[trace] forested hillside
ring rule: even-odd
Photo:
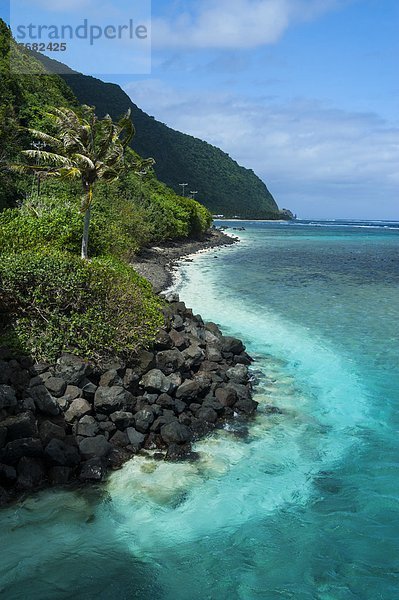
[[[140,109],[118,85],[104,82],[98,79],[75,72],[63,66],[63,78],[73,91],[79,102],[95,106],[100,117],[108,113],[115,119],[129,108],[132,112],[132,117],[137,129],[137,133],[132,142],[132,148],[142,156],[152,156],[156,162],[154,168],[159,179],[179,193],[179,183],[188,182],[191,190],[199,190],[198,199],[213,213],[219,213],[229,216],[239,215],[244,218],[281,218],[276,202],[264,183],[252,171],[241,166],[220,149],[194,137],[174,130],[150,116]],[[49,71],[54,70],[57,62],[38,54],[39,58]]]

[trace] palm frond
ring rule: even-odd
[[[21,153],[28,157],[43,162],[49,163],[55,166],[67,166],[65,167],[71,166],[70,160],[66,157],[59,154],[41,150],[25,150]]]
[[[62,144],[59,139],[56,138],[44,132],[35,129],[29,128],[27,130],[33,137],[42,141],[46,143],[47,145],[52,146],[60,150],[62,149]]]
[[[131,109],[129,108],[127,112],[122,117],[118,122],[118,126],[120,130],[119,133],[120,141],[125,148],[131,141],[135,134],[135,128],[131,119]],[[123,135],[121,139],[121,134]]]
[[[95,165],[91,159],[87,156],[79,153],[76,153],[71,156],[71,160],[75,163],[80,164],[78,163],[82,163],[84,164],[88,167],[93,170],[95,170]]]

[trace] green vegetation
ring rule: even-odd
[[[80,105],[61,77],[46,74],[44,68],[30,54],[16,46],[6,25],[0,19],[0,142],[0,290],[0,343],[43,360],[54,360],[63,350],[99,360],[108,356],[129,356],[139,348],[150,344],[163,321],[160,299],[154,295],[149,284],[128,265],[132,255],[144,245],[173,238],[201,235],[210,225],[211,217],[207,209],[193,200],[182,198],[157,179],[149,160],[142,160],[131,148],[125,148],[126,119],[115,124],[108,116],[98,121],[92,109]],[[82,234],[88,206],[91,213],[90,236],[86,254],[91,260],[80,259]],[[10,48],[14,54],[14,65],[27,63],[34,76],[18,75],[10,71],[9,60]],[[94,131],[94,145],[85,140],[83,129]],[[9,165],[20,164],[27,148],[25,165],[13,171]],[[95,194],[88,193],[95,183]],[[82,212],[82,181],[84,196]]]
[[[162,322],[159,299],[152,293],[150,284],[140,277],[126,264],[111,258],[100,258],[84,262],[78,257],[65,253],[23,252],[2,257],[0,265],[0,308],[7,312],[8,322],[13,324],[3,334],[3,343],[20,350],[27,351],[38,359],[55,360],[65,349],[96,360],[106,355],[130,356],[139,346],[145,346],[153,340]]]
[[[214,146],[189,135],[174,130],[145,113],[133,103],[126,93],[117,85],[75,72],[62,65],[62,77],[81,103],[94,105],[99,116],[110,114],[113,119],[117,119],[119,115],[130,109],[137,132],[131,143],[133,149],[142,156],[152,156],[155,160],[155,171],[159,179],[177,192],[180,190],[179,183],[188,181],[191,190],[199,190],[198,199],[214,214],[223,214],[230,217],[236,215],[246,218],[286,218],[279,210],[277,204],[264,183],[253,171],[238,165],[230,156]],[[60,71],[56,69],[57,62],[41,55],[37,56],[49,72]]]
[[[28,130],[31,135],[42,142],[43,146],[51,150],[39,149],[23,150],[23,154],[36,161],[35,165],[18,165],[20,171],[25,172],[30,169],[36,172],[39,178],[42,174],[48,177],[58,177],[62,179],[79,178],[83,188],[82,211],[85,215],[81,251],[82,259],[88,259],[88,248],[89,230],[94,188],[98,180],[109,181],[117,180],[125,166],[124,157],[124,151],[134,134],[134,130],[129,111],[119,120],[118,124],[114,124],[108,114],[103,120],[98,120],[92,107],[84,106],[80,110],[82,117],[70,108],[53,108],[47,114],[54,124],[56,130],[53,135],[34,129]]]

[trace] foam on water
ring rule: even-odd
[[[258,416],[250,429],[249,439],[245,442],[223,432],[197,444],[195,448],[201,455],[198,463],[174,465],[166,463],[154,464],[154,470],[143,477],[146,459],[133,461],[112,476],[108,487],[114,508],[123,519],[123,530],[135,529],[132,544],[134,551],[148,552],[194,540],[221,530],[236,528],[247,521],[260,518],[290,502],[306,503],[312,490],[312,477],[342,458],[358,439],[357,434],[367,423],[367,399],[360,383],[345,359],[301,327],[285,321],[280,317],[255,306],[245,307],[230,302],[226,311],[226,302],[211,274],[203,275],[214,255],[197,256],[194,262],[183,266],[177,289],[188,305],[210,320],[215,320],[225,326],[226,330],[245,339],[249,350],[257,355],[256,367],[264,373],[257,389],[257,399],[261,402]],[[285,414],[274,419],[266,415],[263,408],[267,404],[276,404]],[[217,251],[225,253],[241,251],[236,247]]]

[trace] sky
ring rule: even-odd
[[[115,57],[105,44],[96,46],[95,67],[90,63],[88,53],[79,51],[68,60],[70,66],[84,73],[100,75],[102,79],[120,84],[138,106],[171,127],[196,136],[221,148],[241,164],[254,170],[267,185],[280,207],[290,208],[301,218],[399,219],[399,83],[398,70],[399,48],[399,2],[395,0],[153,0],[151,19],[148,1],[112,0],[28,0],[31,9],[71,22],[89,15],[92,19],[122,22],[132,15],[137,23],[146,22],[152,47],[149,64],[149,45],[139,61],[128,46],[118,46]],[[27,0],[12,0],[11,7],[22,4]]]

